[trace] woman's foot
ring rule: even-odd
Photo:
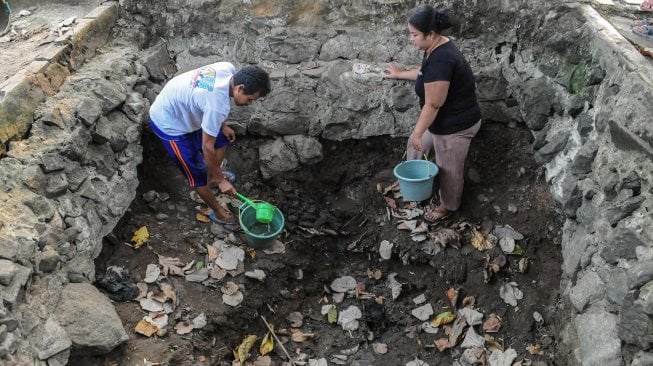
[[[453,211],[448,210],[442,206],[429,206],[423,216],[424,221],[426,221],[430,223],[434,223],[450,216]]]

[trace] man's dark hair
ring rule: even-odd
[[[233,85],[244,85],[244,93],[247,95],[252,95],[258,92],[260,93],[260,97],[264,97],[272,90],[268,73],[260,67],[252,65],[248,65],[239,70],[233,77]]]

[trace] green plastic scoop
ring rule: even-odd
[[[274,205],[264,201],[260,201],[256,202],[251,200],[240,193],[236,193],[237,197],[244,201],[255,209],[256,213],[256,217],[257,221],[264,224],[268,224],[272,222],[276,209]]]

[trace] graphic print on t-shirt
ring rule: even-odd
[[[192,80],[192,88],[200,88],[205,89],[211,92],[213,91],[216,77],[216,73],[214,69],[209,66],[205,66],[199,69],[198,69],[194,76]]]

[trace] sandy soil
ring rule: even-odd
[[[449,288],[459,289],[460,297],[475,296],[475,308],[486,316],[494,312],[504,320],[500,331],[492,335],[506,347],[515,348],[520,359],[547,360],[552,364],[561,261],[559,242],[560,223],[541,171],[531,157],[529,131],[487,123],[474,141],[467,165],[478,174],[476,183],[468,178],[462,210],[451,219],[431,230],[458,226],[464,222],[477,226],[484,222],[511,226],[526,236],[520,243],[530,264],[525,273],[519,273],[517,263],[521,256],[507,256],[508,264],[488,282],[484,283],[485,254],[471,247],[469,229],[462,230],[462,249],[446,248],[433,257],[423,253],[407,232],[396,230],[397,219],[388,220],[385,199],[376,189],[378,183],[385,187],[393,183],[392,168],[402,158],[404,140],[385,138],[324,144],[325,157],[322,162],[264,182],[260,180],[256,167],[259,140],[241,139],[229,150],[229,164],[239,175],[238,188],[250,196],[277,203],[288,219],[286,230],[281,239],[287,246],[284,254],[247,253],[244,270],[262,269],[268,277],[262,282],[239,275],[225,278],[217,287],[229,280],[239,284],[245,300],[236,308],[223,304],[220,289],[171,277],[181,302],[171,318],[192,318],[203,312],[207,315],[209,325],[185,335],[174,334],[175,320],[171,320],[167,336],[148,338],[134,333],[135,325],[146,315],[137,302],[117,302],[116,307],[130,336],[127,344],[101,358],[73,357],[70,364],[101,365],[143,365],[147,361],[164,365],[232,365],[232,351],[246,335],[253,334],[263,337],[267,331],[261,315],[278,328],[289,328],[288,315],[294,311],[303,314],[302,331],[315,334],[313,339],[298,343],[289,340],[284,346],[293,354],[304,353],[311,358],[325,358],[331,363],[332,355],[359,346],[358,352],[349,356],[345,364],[403,365],[417,357],[431,365],[448,365],[461,356],[461,347],[439,353],[433,341],[444,336],[442,329],[436,334],[421,332],[410,338],[406,330],[423,323],[410,313],[418,306],[412,300],[423,293],[436,314],[451,309],[446,293]],[[139,196],[115,232],[114,245],[108,242],[96,264],[99,279],[109,265],[125,266],[136,280],[143,279],[147,265],[158,261],[155,253],[178,258],[185,262],[205,259],[206,245],[214,241],[209,224],[196,221],[197,203],[193,202],[180,174],[167,158],[158,143],[147,130],[144,136],[145,155]],[[331,303],[333,298],[325,289],[339,276],[351,276],[365,284],[365,291],[386,298],[379,318],[372,301],[347,297],[336,306],[339,312],[353,304],[364,313],[357,331],[344,331],[320,313],[325,298]],[[525,295],[516,308],[508,305],[498,295],[501,284],[514,281]],[[127,245],[134,230],[143,225],[148,225],[151,236],[148,246],[135,249]],[[168,202],[145,203],[140,195],[151,190],[169,193]],[[387,275],[394,272],[402,286],[401,294],[394,302],[386,281]],[[378,249],[382,239],[395,243],[391,260],[380,261]],[[336,235],[309,236],[301,227],[310,226],[319,231],[334,231]],[[389,348],[387,354],[376,354],[372,348],[373,343],[385,343]],[[530,355],[525,348],[537,343],[543,348],[542,355]],[[368,269],[379,269],[383,277],[377,280],[366,275]],[[538,324],[533,317],[535,310],[544,317],[544,324]],[[271,356],[277,363],[284,359],[280,350]],[[489,251],[493,259],[501,252],[498,247]],[[254,361],[258,353],[258,342],[249,360]],[[157,220],[155,216],[162,213],[168,215],[167,220]],[[516,214],[508,211],[509,203],[517,208]]]

